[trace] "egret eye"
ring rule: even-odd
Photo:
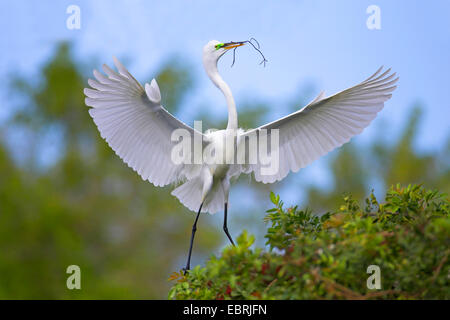
[[[224,43],[220,43],[216,45],[215,46],[216,50],[217,50],[224,46]]]

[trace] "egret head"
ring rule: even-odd
[[[204,46],[203,51],[203,60],[205,67],[211,65],[216,65],[221,56],[225,54],[229,50],[241,46],[245,44],[245,42],[231,42],[225,43],[215,40],[211,40]]]

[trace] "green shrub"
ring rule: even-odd
[[[212,256],[205,267],[196,266],[186,277],[176,271],[169,280],[177,281],[169,292],[169,299],[386,299],[450,299],[449,285],[450,271],[448,261],[450,238],[449,202],[447,197],[435,191],[426,190],[420,186],[410,186],[403,188],[398,185],[387,192],[385,204],[379,203],[373,194],[367,199],[363,208],[349,196],[344,198],[343,204],[337,212],[325,214],[319,217],[308,210],[300,210],[296,207],[284,209],[282,201],[272,193],[270,198],[276,207],[269,210],[265,220],[270,226],[266,235],[268,251],[259,248],[251,249],[254,238],[244,231],[238,238],[236,247],[226,247],[220,258]],[[372,275],[366,271],[369,265],[379,265],[381,273],[381,289],[367,289],[367,279]]]

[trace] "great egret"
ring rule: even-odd
[[[235,42],[223,43],[212,39],[203,47],[203,65],[209,78],[224,94],[228,108],[228,124],[226,129],[203,133],[190,127],[170,114],[161,104],[160,90],[155,79],[143,87],[114,56],[114,63],[118,69],[118,73],[103,64],[103,70],[107,76],[94,69],[95,80],[87,81],[92,88],[84,89],[86,105],[92,107],[89,111],[101,135],[121,159],[144,179],[149,181],[156,186],[163,186],[178,182],[184,182],[171,192],[189,209],[197,212],[192,229],[189,252],[185,270],[190,270],[190,261],[197,222],[201,212],[215,213],[224,206],[224,217],[223,230],[232,244],[234,243],[227,229],[227,212],[230,183],[242,173],[254,173],[255,180],[265,183],[270,183],[281,180],[291,171],[296,172],[321,156],[349,141],[351,137],[362,132],[376,116],[390,97],[398,79],[389,70],[382,72],[382,67],[366,80],[355,86],[328,97],[322,92],[307,106],[287,116],[252,130],[239,129],[235,102],[229,87],[219,74],[217,66],[218,60],[229,50],[243,45],[247,42]],[[279,166],[277,172],[270,174],[261,174],[261,163],[247,164],[197,164],[181,163],[177,164],[172,161],[171,152],[176,143],[170,138],[175,129],[183,129],[194,135],[199,135],[202,139],[202,146],[215,145],[216,150],[224,147],[218,141],[230,135],[235,136],[233,149],[246,137],[266,129],[279,129]]]

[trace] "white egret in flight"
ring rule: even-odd
[[[94,70],[95,80],[89,79],[88,83],[92,88],[84,89],[86,105],[92,107],[89,111],[101,135],[120,158],[144,179],[158,186],[184,182],[171,192],[189,209],[197,212],[191,235],[189,252],[185,271],[189,270],[192,249],[197,222],[201,212],[208,212],[212,214],[224,208],[224,218],[223,229],[230,241],[234,245],[227,228],[227,211],[230,183],[242,173],[249,174],[253,171],[256,182],[270,183],[281,180],[291,171],[295,172],[334,149],[344,144],[367,127],[390,97],[397,79],[394,73],[380,69],[366,80],[352,87],[326,98],[323,92],[305,107],[291,114],[252,130],[239,129],[237,112],[235,102],[229,87],[219,74],[217,66],[218,60],[229,50],[243,45],[249,41],[223,43],[213,39],[203,47],[203,65],[208,76],[225,97],[228,109],[228,124],[226,129],[203,133],[190,127],[170,114],[161,104],[160,90],[155,79],[143,87],[115,57],[114,60],[118,73],[103,64],[103,70],[106,75]],[[171,157],[172,149],[178,143],[170,138],[176,129],[183,129],[202,138],[202,146],[213,146],[217,151],[224,146],[219,142],[229,135],[234,135],[234,148],[248,136],[267,130],[278,129],[279,138],[278,159],[278,170],[273,174],[261,174],[261,161],[251,164],[202,164],[175,163]]]

